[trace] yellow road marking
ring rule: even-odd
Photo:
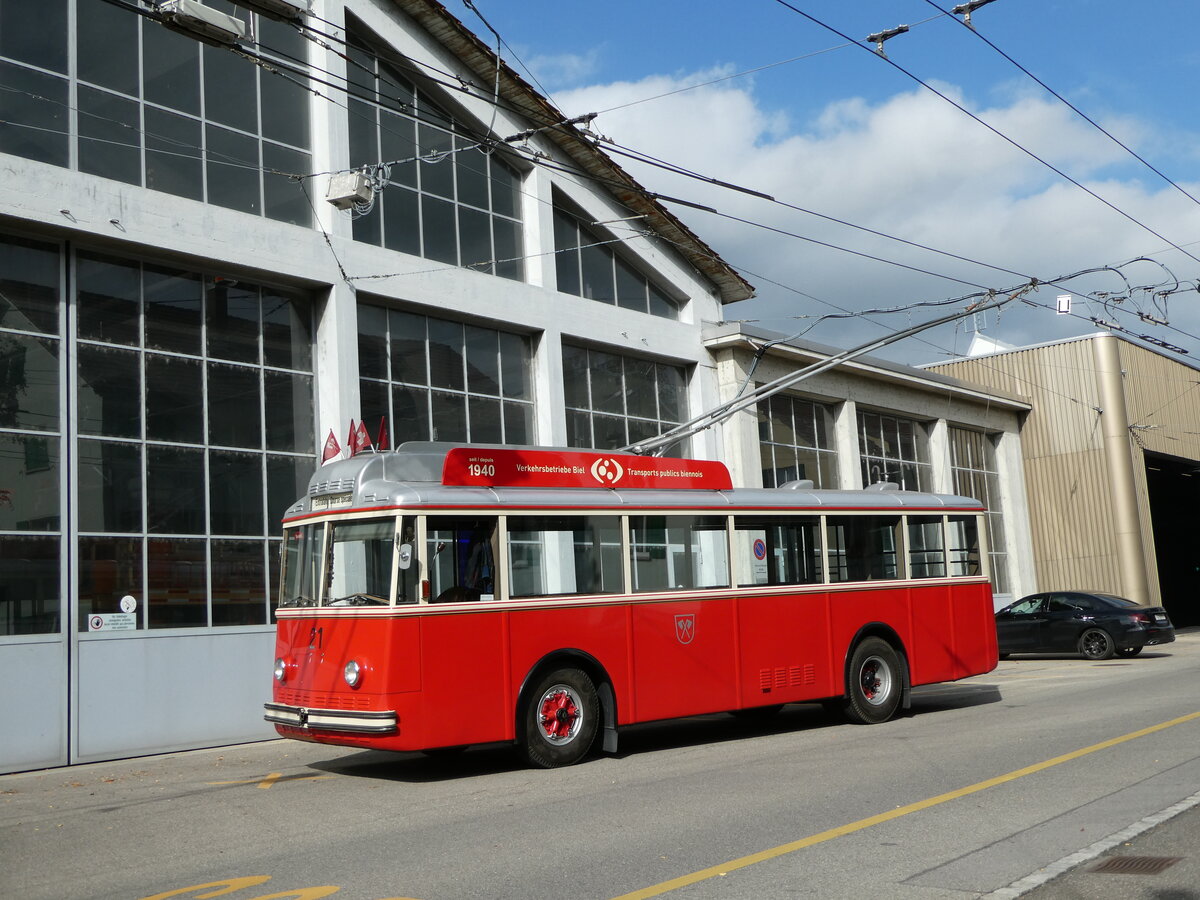
[[[168,898],[191,894],[200,899],[217,897],[231,893],[246,887],[258,885],[270,880],[270,875],[235,878],[195,885],[159,893],[142,899],[145,900],[164,900]]]
[[[242,780],[210,782],[205,783],[211,786],[247,784],[254,784],[261,789],[268,789],[277,782],[282,781],[287,782],[305,780],[320,780],[334,777],[329,775],[313,776],[290,776],[284,777],[282,773],[274,772],[268,774],[261,779],[257,778]]]
[[[1198,711],[1065,754],[962,788],[919,801],[766,850],[736,859],[620,896],[613,900],[644,900],[794,852],[920,811],[1034,774],[1064,763],[1200,718]]]
[[[270,875],[234,878],[171,890],[148,897],[142,900],[164,900],[189,894],[200,900],[226,895],[242,888],[260,885],[272,879]],[[257,896],[248,900],[320,900],[340,891],[340,886],[328,886],[308,887]],[[386,898],[386,900],[414,900],[414,898]]]

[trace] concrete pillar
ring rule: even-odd
[[[934,493],[953,494],[953,482],[949,438],[949,427],[946,418],[938,418],[930,428],[928,438],[928,455],[931,466],[931,489]]]
[[[1136,493],[1128,413],[1126,405],[1118,342],[1114,335],[1100,335],[1092,341],[1102,410],[1101,419],[1102,435],[1113,506],[1113,524],[1117,545],[1117,559],[1124,596],[1138,603],[1149,604],[1150,597]]]
[[[838,480],[838,488],[848,490],[863,489],[861,454],[858,438],[857,417],[857,407],[854,400],[846,400],[834,409],[834,442],[837,452]]]

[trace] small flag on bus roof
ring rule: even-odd
[[[350,455],[353,456],[361,452],[372,449],[372,442],[368,430],[366,429],[365,422],[360,421],[355,428],[352,421],[352,427],[350,447]]]
[[[322,466],[330,460],[337,457],[341,454],[341,448],[331,428],[329,434],[325,443],[322,454]]]
[[[389,444],[386,419],[386,416],[381,417],[376,444],[376,449],[380,452],[386,452],[389,448]]]

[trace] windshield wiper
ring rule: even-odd
[[[371,606],[375,605],[388,606],[388,601],[384,598],[361,592],[353,593],[330,602],[328,605],[332,607],[359,606]]]

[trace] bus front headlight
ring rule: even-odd
[[[352,688],[357,687],[361,680],[363,671],[359,663],[355,660],[351,660],[345,664],[344,671],[344,678],[347,684]]]
[[[275,661],[273,674],[276,681],[281,684],[285,683],[287,678],[287,664],[283,658],[277,658]]]

